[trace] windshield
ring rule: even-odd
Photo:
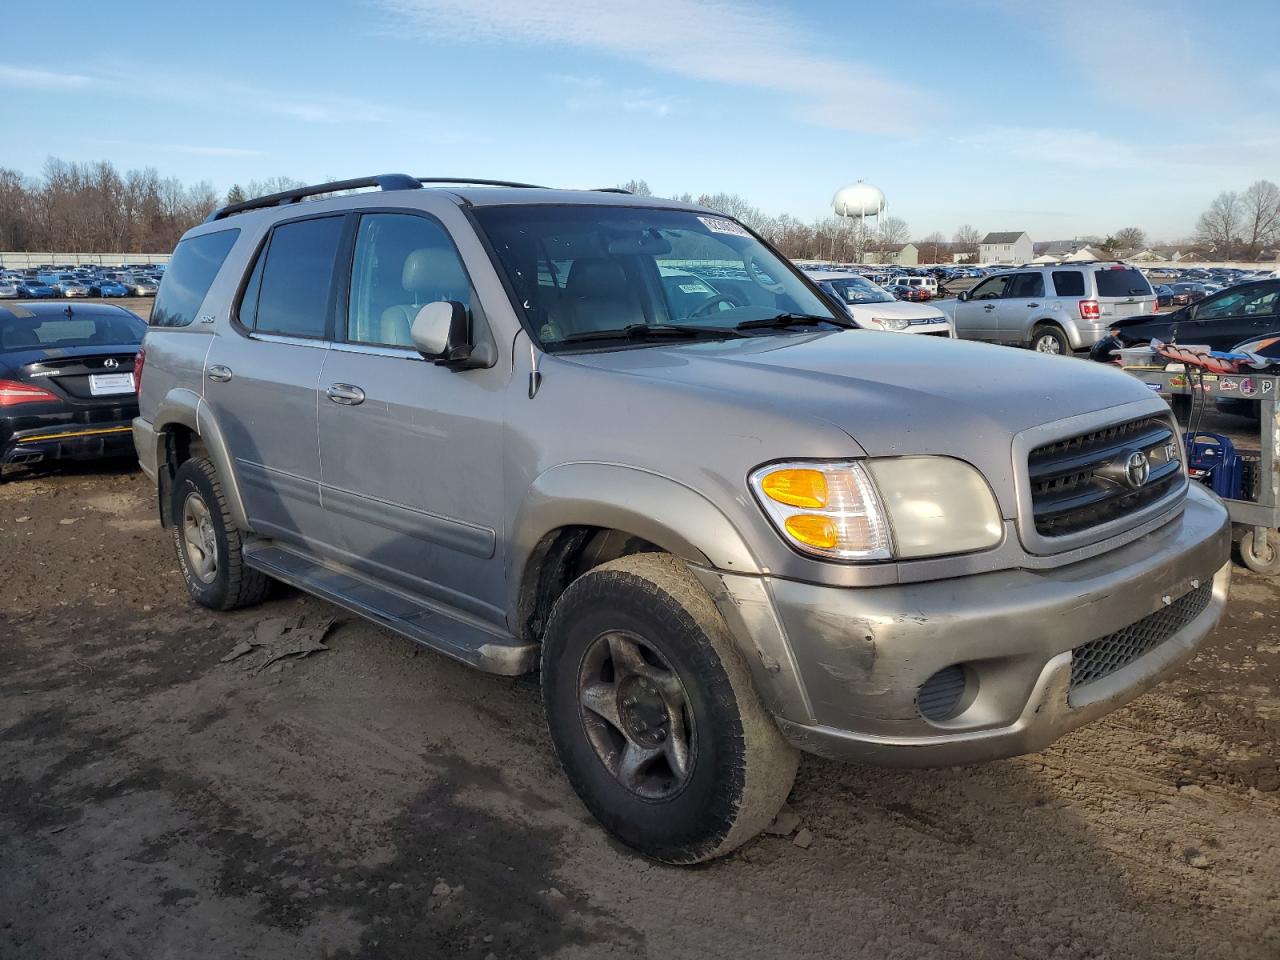
[[[847,326],[792,269],[735,221],[709,214],[625,206],[585,205],[480,207],[473,211],[489,240],[538,341],[548,347],[611,331],[658,329],[675,325],[729,331],[741,323],[767,320],[782,314],[805,315]]]
[[[824,280],[821,285],[843,302],[851,304],[862,304],[892,302],[894,298],[889,292],[868,280],[859,277]]]

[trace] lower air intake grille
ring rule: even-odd
[[[965,691],[966,685],[966,674],[962,665],[957,664],[942,669],[934,674],[919,688],[917,706],[922,716],[929,720],[938,721],[949,719],[958,712],[957,708]]]
[[[1152,614],[1116,632],[1077,647],[1073,650],[1070,685],[1072,689],[1103,678],[1121,669],[1151,650],[1198,616],[1207,608],[1212,595],[1212,583],[1206,583]]]

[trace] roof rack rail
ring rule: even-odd
[[[205,223],[213,222],[249,210],[295,203],[310,196],[365,187],[377,187],[383,190],[421,189],[421,183],[418,179],[404,174],[386,174],[377,176],[337,181],[301,187],[227,205],[216,209],[206,218]]]
[[[620,194],[629,195],[634,195],[631,190],[621,187],[605,187],[603,188],[594,188],[592,192],[599,192]]]
[[[471,178],[452,178],[442,177],[440,178],[416,178],[420,184],[453,184],[487,186],[527,189],[549,189],[541,185],[513,181]]]
[[[376,176],[324,183],[292,189],[224,206],[216,209],[206,218],[205,223],[213,222],[244,211],[295,203],[307,197],[347,190],[376,186],[382,191],[420,189],[425,184],[453,184],[538,189],[546,189],[538,185],[521,182],[476,178],[433,177],[421,178],[403,174],[385,174]]]

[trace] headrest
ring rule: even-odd
[[[402,270],[402,286],[407,292],[414,293],[448,291],[465,291],[470,285],[462,269],[458,256],[451,248],[421,248],[411,252],[406,258]]]
[[[577,297],[617,297],[626,295],[628,284],[625,272],[617,261],[603,258],[584,258],[575,261],[570,270],[566,285],[566,292]]]

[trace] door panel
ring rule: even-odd
[[[955,318],[957,335],[968,339],[995,340],[999,337],[998,318],[998,302],[1003,295],[1009,277],[1002,275],[985,278],[972,289],[970,299],[957,303]]]
[[[472,318],[474,341],[488,337],[469,278],[446,230],[431,217],[398,213],[369,213],[360,217],[355,236],[350,279],[339,331],[349,342],[335,345],[325,358],[318,394],[322,500],[337,533],[335,545],[345,563],[384,580],[498,623],[505,621],[502,533],[503,392],[510,373],[495,367],[459,371],[428,362],[412,348],[411,325],[422,305],[439,301],[461,301]]]
[[[335,544],[345,562],[381,579],[441,600],[497,622],[503,620],[502,555],[498,544],[503,513],[501,388],[495,370],[453,371],[414,357],[351,352],[337,346],[326,355],[321,381],[319,423],[323,483],[320,496],[338,534]],[[328,400],[325,388],[336,383],[360,387],[366,398],[356,405]]]
[[[1016,273],[1006,288],[1004,297],[999,301],[997,312],[1000,340],[1021,343],[1029,340],[1031,329],[1031,319],[1041,311],[1045,304],[1045,287],[1043,274],[1036,272]]]
[[[225,436],[233,456],[249,521],[257,533],[304,544],[324,539],[323,528],[327,525],[319,504],[319,462],[316,415],[316,389],[327,345],[258,341],[234,332],[214,337],[205,365],[205,398]],[[209,373],[220,374],[216,367],[231,372],[230,380],[211,379]]]

